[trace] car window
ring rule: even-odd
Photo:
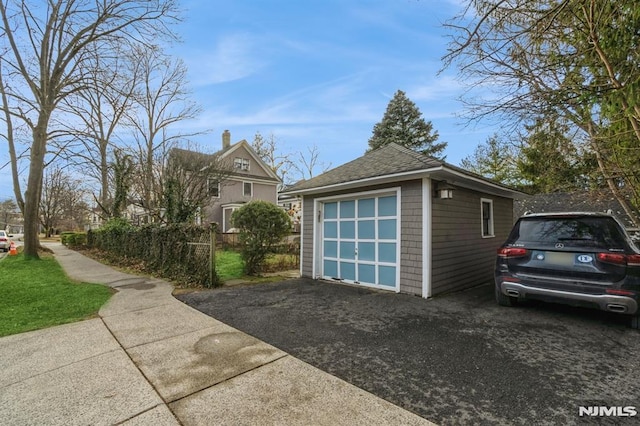
[[[547,244],[563,243],[567,247],[591,247],[607,249],[614,248],[625,248],[627,245],[623,234],[615,221],[610,218],[581,217],[577,218],[563,218],[522,218],[515,227],[510,238],[511,242],[525,242]]]

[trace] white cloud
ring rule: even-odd
[[[265,65],[265,61],[261,57],[258,44],[252,36],[245,34],[232,34],[219,37],[212,50],[207,51],[200,48],[189,51],[184,59],[190,71],[190,81],[195,86],[204,86],[228,82],[245,78],[260,71]]]

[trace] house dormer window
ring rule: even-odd
[[[249,171],[249,164],[250,166],[249,160],[245,158],[240,158],[238,157],[234,159],[234,168],[238,170],[247,171]]]

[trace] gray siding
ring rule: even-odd
[[[422,232],[423,228],[422,221],[422,180],[414,180],[401,183],[401,227],[400,292],[418,295],[422,295],[422,282],[423,272],[422,257],[423,249]]]
[[[494,265],[497,247],[506,239],[513,222],[513,200],[506,198],[483,194],[459,188],[455,188],[452,199],[432,198],[432,295],[459,290],[473,286],[492,282]],[[481,198],[493,200],[494,226],[494,238],[482,238]]]
[[[314,198],[307,196],[303,198],[302,205],[302,209],[303,215],[301,233],[302,242],[301,275],[305,277],[309,277],[316,278],[312,276],[313,266],[313,253],[314,237],[313,233],[314,217]]]
[[[229,203],[244,203],[255,200],[261,200],[277,204],[277,183],[272,183],[253,182],[253,193],[251,197],[243,195],[243,181],[235,177],[227,180],[222,184],[219,198],[211,198],[211,202],[206,210],[206,220],[216,222],[220,225],[220,229],[222,229],[223,214],[221,205]],[[251,182],[251,178],[247,178],[246,182]]]

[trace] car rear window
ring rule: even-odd
[[[624,249],[627,245],[624,236],[616,222],[612,218],[592,217],[575,217],[567,218],[559,217],[557,218],[522,218],[516,225],[509,239],[511,243],[520,242],[539,243],[544,245],[562,243],[567,247],[587,247],[607,249],[616,248]]]

